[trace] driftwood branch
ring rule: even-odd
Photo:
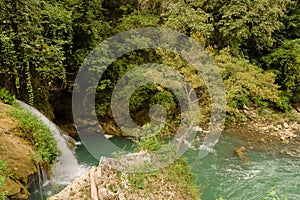
[[[94,169],[93,167],[90,171],[90,178],[91,194],[91,199],[94,200],[99,200],[98,197],[97,187],[95,183],[94,174],[95,167]]]

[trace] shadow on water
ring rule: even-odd
[[[97,159],[92,155],[90,153],[85,147],[84,145],[78,145],[75,150],[77,159],[80,164],[82,164],[90,166],[97,166],[99,162],[99,159]],[[128,151],[132,151],[133,149],[134,142],[131,140],[127,138],[115,136],[116,137],[108,138],[110,139],[108,140],[121,149]],[[108,156],[112,157],[115,155],[110,155]]]

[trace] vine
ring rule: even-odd
[[[25,69],[25,73],[27,77],[26,79],[27,81],[26,86],[27,84],[27,89],[29,100],[29,104],[32,105],[34,104],[34,96],[32,84],[31,80],[30,67],[28,61]]]

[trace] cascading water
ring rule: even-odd
[[[40,112],[36,109],[25,103],[21,101],[17,100],[17,103],[23,108],[28,110],[35,116],[43,122],[49,128],[57,142],[58,147],[61,152],[61,154],[57,159],[52,169],[52,174],[50,180],[43,180],[43,184],[44,186],[49,184],[54,185],[66,185],[68,184],[77,177],[78,177],[82,174],[88,170],[88,167],[79,164],[75,155],[74,149],[68,144],[68,141],[72,140],[70,137],[62,133],[62,132],[56,125]]]

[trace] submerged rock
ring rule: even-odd
[[[243,146],[241,146],[235,150],[236,155],[243,161],[246,162],[248,161],[248,158],[245,153],[246,148]]]

